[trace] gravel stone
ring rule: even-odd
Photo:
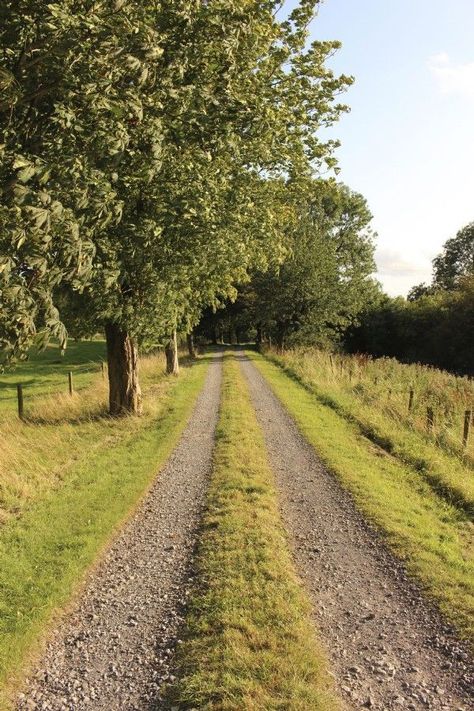
[[[405,708],[417,711],[428,709],[435,711],[474,710],[474,664],[467,647],[457,639],[452,628],[423,596],[414,582],[409,579],[402,564],[385,546],[374,526],[370,525],[356,508],[350,495],[324,466],[252,362],[240,352],[241,367],[249,383],[253,403],[265,438],[280,494],[281,512],[292,542],[296,567],[313,601],[315,622],[327,651],[341,696],[350,709],[370,708],[376,711]]]
[[[217,424],[223,354],[217,354],[210,366],[203,390],[198,399],[193,413],[179,443],[131,520],[122,529],[89,579],[74,609],[59,625],[46,648],[43,658],[17,698],[16,711],[142,711],[160,708],[160,690],[164,681],[170,680],[170,663],[179,628],[183,621],[184,604],[193,581],[192,557],[211,470],[215,428]]]

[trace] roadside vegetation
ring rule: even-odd
[[[464,637],[474,643],[474,599],[472,593],[474,584],[473,523],[464,507],[440,493],[420,471],[377,444],[364,433],[357,421],[320,394],[313,386],[309,387],[283,369],[284,360],[277,364],[259,354],[250,355],[283,404],[294,418],[303,434],[315,448],[322,459],[337,475],[343,485],[351,491],[360,510],[378,526],[397,555],[405,561],[409,572],[416,577],[429,596],[435,600],[447,618],[451,620]]]
[[[287,349],[282,354],[269,350],[267,355],[284,368],[317,396],[319,400],[359,427],[360,432],[386,451],[417,470],[440,496],[445,497],[449,502],[466,510],[470,517],[474,519],[474,433],[470,432],[467,447],[463,446],[465,411],[471,412],[474,404],[474,390],[472,382],[466,377],[457,377],[445,372],[419,365],[404,365],[393,359],[372,360],[365,357],[338,355],[312,348]],[[433,411],[433,425],[427,422],[428,407]]]
[[[76,341],[70,340],[65,351],[61,352],[58,344],[54,342],[48,344],[44,350],[40,350],[34,347],[29,351],[27,360],[20,361],[15,367],[6,370],[0,374],[0,421],[7,412],[17,411],[17,384],[23,384],[26,414],[28,414],[30,402],[40,396],[50,395],[55,396],[68,393],[68,373],[72,371],[74,390],[79,391],[89,386],[97,380],[96,375],[102,372],[102,362],[106,360],[105,341],[99,337],[85,341]]]
[[[8,689],[19,679],[28,661],[38,649],[55,612],[68,603],[89,567],[144,494],[177,441],[184,428],[203,383],[207,367],[205,358],[183,368],[179,380],[165,377],[164,356],[143,357],[141,370],[146,403],[142,417],[111,418],[106,412],[106,385],[100,373],[93,374],[91,384],[72,397],[68,395],[37,397],[26,422],[21,422],[9,412],[3,413],[0,422],[0,435],[3,441],[0,475],[1,488],[0,565],[0,707],[6,703]],[[88,353],[88,344],[84,344],[84,353]]]
[[[170,700],[180,708],[198,708],[202,711],[301,710],[328,711],[339,707],[332,692],[324,656],[319,648],[310,617],[310,606],[294,571],[287,540],[280,518],[273,478],[267,459],[264,442],[250,399],[247,386],[234,356],[227,356],[224,368],[223,392],[211,483],[196,562],[198,585],[188,608],[184,641],[178,648],[178,682],[169,691]]]

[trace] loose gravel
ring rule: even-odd
[[[414,583],[409,580],[401,563],[387,550],[376,530],[368,524],[357,510],[351,497],[321,462],[312,448],[306,441],[252,362],[240,354],[241,366],[250,386],[252,399],[263,431],[280,492],[282,514],[292,540],[297,569],[313,600],[315,621],[327,650],[340,694],[350,709],[401,710],[466,711],[474,708],[473,695],[474,668],[466,647],[457,640],[453,631],[422,596]]]
[[[142,711],[160,708],[160,690],[164,682],[174,681],[170,670],[170,661],[182,618],[184,604],[192,583],[192,556],[209,477],[220,396],[222,357],[218,354],[209,368],[204,388],[198,399],[192,416],[177,447],[134,516],[120,533],[91,577],[73,612],[63,621],[49,643],[37,670],[28,681],[17,703],[17,710],[56,711],[102,711]]]

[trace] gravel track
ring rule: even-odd
[[[279,490],[282,514],[292,541],[296,566],[313,600],[315,621],[327,650],[340,694],[350,709],[370,708],[382,711],[393,709],[452,711],[474,709],[473,666],[469,654],[440,616],[423,598],[415,584],[408,579],[402,565],[387,549],[376,532],[355,508],[352,498],[324,466],[299,431],[253,363],[243,355],[239,354],[242,369],[250,385],[252,400],[262,427]]]
[[[198,399],[192,416],[178,445],[136,513],[119,534],[90,578],[72,613],[65,618],[51,639],[37,670],[27,682],[24,693],[18,697],[17,710],[58,711],[102,711],[146,711],[160,708],[160,688],[164,681],[171,681],[169,664],[182,616],[183,605],[192,583],[191,563],[198,525],[206,494],[219,407],[222,360],[222,353],[211,362],[203,390]]]

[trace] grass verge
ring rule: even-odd
[[[178,440],[192,411],[196,398],[203,384],[208,360],[203,359],[189,368],[184,368],[178,380],[166,379],[158,373],[147,388],[148,411],[143,418],[123,418],[117,422],[118,430],[110,436],[111,419],[93,421],[97,437],[106,429],[100,447],[69,466],[66,478],[59,485],[45,489],[40,496],[32,499],[20,516],[11,518],[0,528],[0,709],[8,708],[12,689],[18,685],[23,671],[38,650],[52,620],[53,613],[63,607],[79,587],[87,570],[142,497]]]
[[[223,394],[213,462],[213,472],[197,557],[198,587],[189,605],[184,641],[178,651],[178,681],[169,691],[169,701],[181,709],[188,708],[217,711],[330,710],[338,707],[331,690],[324,657],[319,649],[310,618],[310,606],[295,574],[278,510],[273,478],[266,456],[264,441],[251,404],[246,383],[235,360],[227,355],[224,367]]]
[[[277,396],[295,420],[302,433],[317,450],[318,454],[340,479],[343,485],[351,491],[359,508],[385,533],[388,543],[405,562],[410,573],[418,578],[428,595],[435,599],[443,612],[454,624],[462,635],[474,645],[474,588],[473,527],[465,512],[439,496],[417,471],[407,466],[364,437],[355,423],[348,421],[322,402],[306,388],[293,379],[276,364],[255,353],[248,354],[267,380]]]
[[[328,366],[328,359],[333,357],[320,352],[300,349],[293,349],[280,355],[273,352],[266,354],[269,359],[276,363],[311,391],[320,401],[357,426],[363,435],[410,467],[416,469],[436,493],[466,512],[474,521],[474,473],[470,456],[462,455],[446,442],[422,432],[419,419],[403,416],[400,402],[396,402],[395,391],[388,402],[369,390],[375,388],[371,380],[362,372],[357,383],[347,382],[346,374],[334,373]],[[422,371],[425,381],[429,381],[430,373],[427,367],[398,364],[396,368],[397,375],[405,369]],[[465,379],[434,371],[432,378],[436,384],[436,377],[444,376],[447,381],[467,387]],[[376,361],[369,366],[380,374],[384,372],[384,363]],[[450,400],[446,394],[445,406],[453,406],[455,388],[451,385]],[[433,384],[431,403],[435,394],[439,397],[441,390],[436,391]],[[394,375],[388,382],[393,386],[397,382]],[[464,407],[457,406],[458,411],[464,412]],[[351,357],[350,363],[357,360]]]

